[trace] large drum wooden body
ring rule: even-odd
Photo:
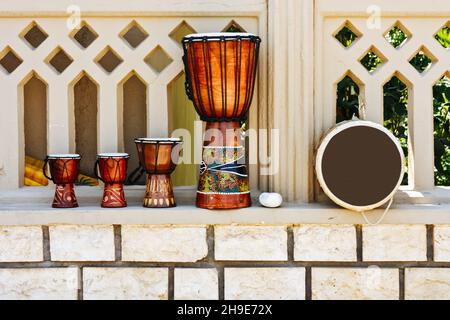
[[[246,33],[214,33],[210,34],[195,34],[187,36],[183,39],[185,74],[186,72],[186,93],[193,103],[198,114],[203,121],[207,121],[206,130],[196,203],[198,207],[209,209],[231,209],[247,207],[251,205],[250,192],[245,157],[245,151],[240,132],[241,122],[246,120],[253,96],[255,83],[260,43],[260,38],[254,35]]]
[[[404,174],[404,155],[399,142],[393,134],[382,126],[369,121],[353,120],[339,124],[326,133],[317,151],[316,162],[316,172],[319,183],[326,195],[337,204],[348,209],[361,212],[374,209],[382,205],[391,199],[402,182]]]

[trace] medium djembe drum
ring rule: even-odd
[[[54,199],[52,205],[53,208],[74,208],[79,206],[74,191],[74,184],[77,180],[79,169],[79,164],[81,156],[77,154],[53,154],[46,157],[43,168],[43,173],[46,178],[52,181],[56,184]],[[47,165],[49,166],[50,176],[47,175]]]
[[[125,197],[123,185],[127,176],[127,163],[130,156],[126,153],[104,153],[102,154],[98,154],[94,169],[95,176],[104,183],[104,191],[101,206],[104,208],[119,208],[126,207],[127,203]]]
[[[192,100],[196,110],[202,120],[207,122],[196,202],[197,207],[209,209],[233,209],[251,206],[250,192],[245,157],[245,148],[240,134],[241,122],[246,120],[253,96],[256,77],[259,50],[261,39],[255,35],[244,33],[215,33],[213,34],[192,34],[183,38],[184,57],[183,58],[186,76],[186,92],[190,100]]]
[[[150,208],[164,208],[175,207],[176,205],[170,174],[175,170],[178,161],[182,143],[181,139],[173,138],[162,139],[152,138],[140,138],[135,140],[137,148],[140,164],[147,174],[146,191],[143,206]]]

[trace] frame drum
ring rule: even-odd
[[[339,124],[326,133],[317,151],[316,162],[316,172],[319,183],[326,195],[337,204],[348,209],[360,212],[374,209],[384,204],[392,198],[402,182],[404,174],[404,155],[398,139],[388,130],[382,126],[373,122],[358,120],[351,120]]]

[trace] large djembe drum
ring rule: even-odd
[[[175,138],[140,138],[135,140],[140,164],[147,174],[146,191],[143,206],[150,208],[168,208],[176,206],[170,174],[175,170],[178,161],[182,143],[181,139]]]
[[[81,159],[81,156],[77,154],[53,154],[46,157],[43,168],[43,173],[46,178],[54,182],[56,186],[54,198],[52,205],[53,208],[74,208],[79,206],[74,191],[74,184],[77,180],[79,171],[79,163]],[[50,176],[47,175],[47,165],[49,166]]]
[[[119,208],[126,207],[127,203],[125,197],[123,185],[127,176],[127,163],[130,156],[126,153],[103,153],[97,155],[97,161],[95,162],[94,173],[97,178],[104,183],[104,191],[101,206],[104,208]]]
[[[259,50],[261,39],[255,35],[244,33],[215,33],[211,34],[192,34],[183,38],[184,60],[186,79],[186,92],[201,119],[207,122],[196,202],[198,207],[209,209],[231,209],[247,207],[251,205],[249,185],[245,157],[245,148],[240,134],[241,122],[246,120],[253,96],[256,77]]]
[[[402,182],[404,174],[404,155],[398,139],[388,130],[382,126],[373,122],[358,120],[351,120],[339,124],[325,134],[317,151],[316,162],[316,172],[319,183],[326,195],[337,204],[345,208],[355,211],[362,212],[374,209],[393,199],[394,194]]]

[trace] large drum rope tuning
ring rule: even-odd
[[[207,135],[204,142],[196,205],[201,208],[212,209],[230,209],[248,207],[251,203],[247,171],[245,163],[245,149],[240,137],[240,122],[246,120],[253,96],[256,76],[260,43],[260,38],[254,35],[246,33],[213,33],[211,34],[197,34],[189,35],[183,38],[184,60],[186,79],[186,92],[200,117],[203,121],[207,121],[206,129]]]
[[[352,120],[339,124],[328,132],[324,137],[317,152],[316,163],[316,172],[319,183],[326,195],[338,205],[351,210],[362,212],[374,209],[391,200],[402,182],[404,174],[404,155],[398,139],[388,130],[382,126],[373,122],[358,120]]]
[[[79,171],[79,164],[81,156],[77,154],[53,154],[46,157],[43,168],[43,173],[46,178],[54,182],[56,186],[54,198],[52,205],[53,208],[74,208],[79,206],[74,191],[74,184],[77,180]],[[49,166],[50,172],[50,176],[47,175],[47,165]]]

